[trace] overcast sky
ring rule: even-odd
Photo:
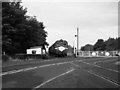
[[[52,0],[53,2],[48,1],[44,2],[42,2],[35,0],[31,2],[26,0],[22,0],[22,5],[27,8],[27,15],[34,16],[36,16],[38,21],[43,22],[46,28],[45,29],[48,33],[47,42],[51,45],[57,40],[63,39],[68,41],[68,42],[72,47],[75,42],[75,38],[74,36],[76,33],[77,26],[79,29],[79,44],[80,46],[84,46],[86,44],[95,44],[95,43],[98,39],[102,39],[106,40],[110,37],[114,37],[114,38],[118,37],[118,2],[96,2],[94,1],[90,2],[86,1],[86,2],[71,1],[66,1],[56,2],[59,0]],[[114,1],[116,0],[111,0]]]

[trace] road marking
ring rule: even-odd
[[[37,86],[32,89],[33,90],[34,90],[41,87],[46,84],[54,80],[55,79],[67,74],[75,70],[73,67],[72,69],[66,72],[54,77],[55,78],[52,78],[48,80]]]
[[[101,78],[108,81],[109,82],[115,84],[115,85],[120,86],[119,84],[120,83],[114,80],[112,80],[109,78],[104,76],[104,77],[95,73],[92,71],[88,71],[84,69],[84,71],[85,71],[92,74],[93,75]]]
[[[77,67],[81,67],[80,66],[74,63],[70,63]]]
[[[120,73],[119,71],[112,69],[102,67],[98,65],[94,65],[94,66],[102,68],[106,70],[112,71],[118,73]]]
[[[109,82],[110,82],[118,86],[120,86],[119,84],[120,83],[114,80],[112,80],[109,78],[104,76],[104,77],[95,73],[96,72],[86,70],[82,68],[81,69],[93,75],[101,78],[108,81]],[[80,68],[80,66],[74,63],[72,64],[78,67],[79,66]]]
[[[107,62],[112,61],[116,61],[116,58],[115,60],[111,60],[101,61],[97,61],[92,64],[96,64],[102,62]]]
[[[32,67],[22,69],[9,71],[7,72],[0,73],[0,77],[1,76],[9,74],[12,74],[24,71],[26,71],[38,68],[42,68],[50,66],[59,65],[73,62],[74,61],[69,61],[67,62],[57,63],[44,65],[40,66]]]
[[[120,61],[118,61],[114,63],[116,64],[114,65],[120,65]]]
[[[112,57],[95,57],[97,58],[94,58],[90,59],[92,58],[84,59],[84,61],[95,61],[96,59],[99,60],[108,59]]]
[[[115,72],[120,73],[119,71],[107,68],[102,67],[98,65],[88,63],[81,60],[78,61],[81,62],[82,62],[86,64],[91,65],[96,67],[103,68],[103,69]]]

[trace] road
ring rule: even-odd
[[[2,75],[2,84],[3,90],[5,89],[3,88],[29,88],[29,90],[38,90],[41,88],[118,88],[120,85],[120,81],[118,80],[118,76],[120,73],[118,69],[119,64],[114,64],[119,61],[118,60],[117,58],[87,58],[83,59],[77,58],[65,58],[62,59],[58,58],[60,59],[50,61],[46,61],[38,63],[29,64],[25,65],[14,66],[4,67],[3,70],[4,72],[0,74],[1,77]]]

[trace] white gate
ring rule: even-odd
[[[118,51],[83,51],[77,50],[75,51],[76,57],[107,57],[120,56],[120,52]]]

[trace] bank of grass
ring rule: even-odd
[[[33,63],[37,63],[43,61],[47,61],[49,59],[29,59],[25,60],[19,59],[14,59],[13,58],[9,59],[9,60],[5,62],[3,60],[2,65],[2,67],[14,66],[15,65],[20,65]]]
[[[67,60],[71,60],[69,59],[73,58],[75,57],[61,57],[57,58],[55,57],[43,58],[39,58],[35,59],[35,58],[24,59],[20,59],[16,58],[17,59],[13,58],[10,57],[9,60],[5,61],[2,61],[2,67],[14,66],[18,65],[22,65],[31,64],[38,63],[46,61],[52,61],[56,60],[54,61],[63,59]]]
[[[26,59],[19,59],[15,58],[17,59],[9,58],[9,60],[5,61],[6,62],[2,61],[2,67],[5,67],[17,65],[22,65],[34,63],[39,63],[44,61],[48,61],[53,60],[51,61],[56,60],[62,60],[63,59],[67,61],[74,59],[72,60],[94,60],[92,59],[96,60],[94,59],[98,60],[96,59],[102,59],[106,57],[76,57],[78,58],[72,57],[61,57],[57,58],[53,57],[50,57],[46,59],[38,58],[40,59],[32,59],[34,58]],[[116,57],[111,57],[109,58],[106,59],[114,58],[118,58]]]

